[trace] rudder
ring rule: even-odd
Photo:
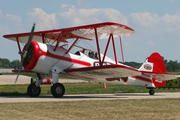
[[[156,52],[155,52],[151,54],[149,58],[145,61],[139,69],[139,70],[144,71],[152,72],[157,73],[166,73],[166,71],[165,67],[164,62],[160,54]]]
[[[156,52],[154,53],[152,53],[148,59],[148,62],[150,62],[154,64],[153,67],[153,71],[152,72],[162,73],[166,73],[166,71],[165,67],[164,62],[160,54]]]
[[[166,73],[166,71],[165,67],[164,62],[160,54],[156,52],[155,52],[153,53],[152,53],[146,61],[147,62],[142,63],[144,64],[138,69],[141,71],[146,71],[144,72],[148,71],[146,72],[152,72],[152,76],[154,73]],[[156,80],[156,79],[152,77],[151,79],[153,84],[154,82],[155,87],[162,87],[165,83],[164,79],[163,81]]]

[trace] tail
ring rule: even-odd
[[[161,87],[165,84],[165,80],[177,79],[176,78],[176,76],[168,73],[166,73],[166,70],[164,62],[160,54],[156,52],[154,54],[153,52],[150,56],[143,64],[139,69],[139,71],[140,71],[145,74],[150,76],[152,80],[152,83],[154,83],[155,87]]]
[[[151,72],[158,73],[166,73],[166,71],[165,67],[164,62],[160,54],[156,52],[154,54],[153,52],[150,56],[143,64],[139,69],[139,70]]]

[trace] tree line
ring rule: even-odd
[[[0,68],[9,68],[16,69],[20,69],[22,68],[21,63],[19,60],[15,60],[11,61],[9,59],[5,58],[0,58]],[[176,61],[178,60],[172,61],[174,60],[169,60],[169,61],[165,59],[162,57],[164,61],[167,73],[168,72],[180,72],[180,62]],[[133,62],[125,62],[125,65],[132,66],[130,67],[138,68],[143,64],[141,63],[140,63],[132,61]]]
[[[180,72],[180,62],[176,61],[178,60],[172,61],[174,60],[169,60],[169,61],[165,59],[163,59],[164,61],[165,67],[167,72]],[[130,62],[125,62],[125,66],[126,65],[136,68],[140,68],[140,66],[144,63]]]
[[[14,60],[10,62],[10,60],[6,58],[0,58],[0,68],[10,68],[17,69],[21,69],[21,62],[18,60]]]

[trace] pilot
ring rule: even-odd
[[[85,49],[84,50],[83,48],[82,53],[85,53]]]
[[[98,56],[96,52],[95,55],[95,59],[98,59]]]
[[[89,52],[89,57],[92,58],[93,58],[94,54],[94,52]]]

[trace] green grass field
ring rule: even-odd
[[[129,86],[123,86],[107,84],[107,88],[105,89],[104,89],[102,84],[97,83],[93,83],[86,82],[82,83],[64,83],[65,89],[66,89],[65,94],[90,94],[107,93],[148,93],[149,91],[149,90],[143,87]],[[18,96],[27,95],[27,90],[28,84],[25,84],[21,85],[0,85],[0,96],[15,96],[20,95]],[[41,95],[51,95],[51,90],[50,92],[51,85],[41,85]],[[180,89],[172,89],[165,88],[167,89],[160,88],[162,89],[157,88],[156,90],[155,88],[155,92],[180,92]]]
[[[138,119],[147,120],[179,120],[180,118],[180,99],[144,99],[140,100],[95,100],[83,101],[49,102],[24,103],[0,103],[0,120],[17,120],[21,119],[32,120],[36,119],[39,120],[46,120],[50,119],[57,120],[61,119],[64,120],[106,120],[140,120]],[[82,83],[64,83],[66,90],[65,94],[80,94],[115,93],[147,93],[148,95],[149,90],[143,87],[127,86],[122,86],[106,84],[108,88],[104,89],[102,84],[96,83],[91,83],[86,82]],[[25,85],[0,85],[0,96],[26,96],[27,94],[26,90],[28,85],[24,84]],[[41,95],[51,95],[50,89],[51,85],[41,85]],[[180,92],[180,89],[166,89],[160,88],[162,89],[155,89],[156,92]]]
[[[58,119],[65,120],[179,120],[180,118],[180,114],[179,116],[180,110],[180,99],[143,99],[139,100],[122,100],[90,101],[80,101],[54,102],[50,102],[22,103],[0,103],[0,119],[3,120],[20,120],[18,119],[25,120],[23,119],[30,120],[60,120]]]

